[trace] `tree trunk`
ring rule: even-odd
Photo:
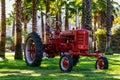
[[[67,3],[66,1],[66,5],[65,14],[65,30],[69,30],[68,21],[68,8]]]
[[[106,15],[105,11],[99,10],[98,13],[97,19],[98,17],[97,21],[98,23],[98,28],[105,28],[106,26]]]
[[[97,15],[95,13],[94,18],[94,26],[93,33],[94,35],[97,29],[97,24],[96,26],[97,22]],[[95,35],[94,37],[94,52],[97,51],[98,51],[97,42]]]
[[[28,23],[24,22],[24,31],[27,32],[27,24]]]
[[[86,19],[85,15],[85,11],[86,7],[85,8],[86,3],[85,0],[82,0],[82,17],[81,24],[81,28],[85,28]]]
[[[49,30],[49,29],[51,25],[50,24],[50,15],[49,17],[50,13],[49,15],[50,11],[50,1],[48,0],[46,0],[46,24],[45,28],[46,28],[46,38],[45,42],[47,42],[50,35],[49,31],[48,32],[47,29]]]
[[[14,17],[12,28],[12,38],[15,42],[15,22],[15,18]],[[14,41],[13,45],[12,43],[13,48],[12,48],[14,52],[15,50],[15,43]]]
[[[59,22],[61,23],[62,22],[61,19],[61,7],[63,6],[60,6],[59,11],[59,16],[58,14],[59,18]]]
[[[94,18],[94,33],[97,29],[97,15],[95,13]]]
[[[32,32],[36,32],[37,30],[36,26],[37,28],[37,20],[36,15],[37,9],[36,4],[37,0],[32,0]]]
[[[111,21],[111,1],[109,0],[107,0],[106,7],[107,8],[106,13],[106,24],[107,28],[106,26],[107,33],[106,46],[106,51],[104,52],[108,53],[112,53],[112,50],[110,46],[111,42],[111,26],[112,28]]]
[[[22,50],[22,34],[21,31],[22,33],[22,29],[21,25],[22,27],[21,20],[21,5],[22,1],[20,0],[16,0],[16,44],[15,55],[15,59],[21,59],[22,60],[23,59]]]
[[[46,14],[50,12],[50,1],[48,0],[46,0]],[[48,15],[46,15],[46,20],[48,17]]]
[[[44,42],[44,32],[45,34],[44,29],[44,25],[43,14],[41,10],[41,19],[42,31],[42,42]]]
[[[46,0],[46,26],[50,26],[51,25],[47,24],[48,18],[49,20],[50,8],[50,1],[48,0]],[[49,22],[48,21],[48,23],[49,23]]]
[[[82,28],[89,29],[87,30],[92,30],[92,0],[82,0]]]
[[[78,6],[76,9],[76,28],[80,28],[79,23],[79,17]]]
[[[100,18],[101,16],[100,21],[101,28],[105,28],[106,26],[106,15],[105,11],[101,11]]]
[[[6,14],[5,9],[5,0],[1,0],[1,6],[2,8],[1,15],[2,13],[1,18],[2,19],[1,22],[2,20],[1,26],[2,30],[1,28],[1,36],[0,49],[0,57],[6,58],[5,57],[5,47],[6,33],[6,16],[5,12]]]
[[[14,37],[15,33],[15,20],[13,20],[12,31],[12,37]]]
[[[94,40],[92,28],[92,0],[86,0],[86,10],[85,8],[86,20],[85,27],[88,31],[89,29],[90,34],[89,32],[89,50],[90,52],[94,52],[94,48],[93,50],[94,46],[93,47]]]
[[[26,38],[27,34],[26,36],[27,32],[27,23],[28,22],[24,21],[24,29],[25,35],[24,33],[23,43],[25,43]],[[25,20],[27,20],[26,18]]]
[[[56,15],[56,22],[57,20],[56,25],[56,29],[59,29],[59,22],[58,24],[59,20],[59,12],[57,12]]]
[[[81,0],[83,1],[82,4],[82,28],[89,30],[89,51],[92,52],[93,52],[94,48],[93,50],[93,40],[92,33],[93,35],[92,26],[92,0]]]
[[[86,21],[85,28],[89,30],[92,30],[92,0],[86,0],[86,7],[85,11],[86,17]]]

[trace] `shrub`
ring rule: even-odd
[[[120,24],[115,25],[114,27],[112,27],[111,31],[112,29],[112,34],[115,35],[116,34],[120,34]]]
[[[106,35],[106,30],[104,29],[97,29],[97,31],[95,33],[96,37],[98,35]]]
[[[105,50],[106,38],[106,30],[104,29],[97,29],[97,31],[95,33],[95,37],[97,41],[97,44],[98,50],[103,51]]]

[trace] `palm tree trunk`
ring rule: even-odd
[[[62,25],[61,21],[62,23],[61,18],[61,8],[60,6],[59,16],[58,14],[59,18],[60,26],[62,26]]]
[[[22,1],[20,0],[16,0],[16,43],[15,56],[14,58],[17,59],[23,59],[22,50],[22,34],[21,31],[22,33],[22,29],[21,25],[22,27],[21,20],[21,5]]]
[[[59,12],[59,16],[58,14],[59,18],[60,26],[62,26],[62,20],[61,22],[62,18],[61,20],[61,14],[62,10],[61,12],[62,4],[62,0],[60,0]]]
[[[50,0],[46,0],[46,14],[50,12]],[[46,20],[48,17],[48,15],[46,15]]]
[[[76,9],[76,28],[80,28],[79,23],[79,17],[78,6]]]
[[[92,29],[92,0],[81,0],[83,1],[82,4],[82,28],[89,30],[90,34],[89,32],[89,51],[92,52],[94,51],[92,50],[94,50],[92,45],[93,45],[92,41],[93,42],[92,32],[93,34]]]
[[[86,19],[85,14],[85,10],[86,6],[85,8],[86,3],[85,0],[82,0],[82,17],[81,24],[81,28],[85,28]]]
[[[56,21],[56,27],[58,30],[59,28],[59,23],[58,23],[59,21],[59,12],[57,12],[56,15],[56,20],[57,22],[58,21],[57,23]]]
[[[107,8],[106,13],[106,24],[107,28],[106,26],[107,33],[106,46],[106,51],[104,52],[108,53],[112,53],[112,50],[110,46],[111,42],[111,26],[112,28],[111,21],[111,1],[109,0],[107,0],[106,7]]]
[[[89,29],[87,30],[92,30],[92,0],[82,0],[82,21],[81,25],[82,23],[82,28]]]
[[[15,31],[15,20],[13,20],[12,31],[12,37],[14,37]]]
[[[2,9],[1,14],[2,14],[1,17],[2,20],[0,21],[2,21],[1,26],[2,30],[1,28],[1,36],[0,49],[0,57],[6,58],[5,57],[5,47],[6,33],[6,17],[5,12],[6,14],[5,9],[5,0],[0,0],[2,1],[1,4]]]
[[[49,18],[49,14],[48,14],[50,11],[50,0],[46,0],[46,39],[45,41],[46,43],[50,35],[48,30],[47,32],[47,29],[52,25],[48,24],[50,23]]]
[[[86,9],[85,10],[86,14],[85,12],[86,16],[86,21],[85,28],[89,30],[92,30],[92,0],[86,0]]]
[[[95,33],[97,29],[97,24],[96,26],[97,22],[97,15],[95,13],[94,18],[94,25],[93,34],[95,34]],[[94,52],[98,50],[97,46],[96,42],[97,43],[96,37],[94,36]]]
[[[65,30],[69,30],[68,21],[68,8],[67,3],[66,1],[66,5],[65,14]]]
[[[94,33],[96,31],[97,27],[97,15],[95,13],[94,18]]]
[[[28,23],[24,22],[24,31],[27,32],[27,24]]]
[[[15,39],[15,19],[14,17],[12,28],[12,39],[16,40]],[[15,41],[12,45],[14,50],[13,51],[15,50]]]
[[[42,2],[43,4],[42,0],[40,2],[41,14],[40,13],[41,17],[41,26],[42,30],[41,28],[42,36],[42,41],[44,44],[45,40],[45,32],[44,28],[45,30],[44,23],[43,12],[42,13],[43,7],[43,6]]]
[[[38,0],[32,0],[32,32],[36,32],[37,31],[37,27],[36,29],[37,25],[36,12],[37,12],[36,1]]]
[[[23,43],[25,43],[27,30],[27,22],[25,20],[24,24],[24,29],[25,35],[24,33]],[[24,19],[26,20],[28,19]]]
[[[41,10],[41,19],[42,31],[42,42],[44,42],[44,32],[45,34],[44,29],[44,25],[43,14]]]

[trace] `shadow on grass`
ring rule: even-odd
[[[61,72],[59,68],[59,58],[47,59],[43,59],[42,63],[40,67],[32,67],[26,66],[26,64],[24,60],[11,60],[0,62],[0,80],[23,80],[21,79],[28,80],[120,80],[120,78],[116,78],[119,76],[120,76],[120,75],[116,73],[117,74],[111,74],[107,73],[109,70],[110,69],[106,70],[95,70],[95,58],[89,58],[85,57],[80,59],[78,64],[76,65],[78,66],[73,67],[73,70],[69,73]],[[110,63],[113,63],[117,60],[112,60],[114,59],[110,60]]]
[[[0,77],[1,80],[120,80],[115,78],[109,78],[111,77],[107,78],[109,77],[105,78],[107,77],[90,77],[88,76],[84,77],[86,76],[82,77],[79,77],[68,75],[54,76],[41,76],[43,75],[39,76],[31,76],[17,75],[12,76],[14,75],[9,75],[5,77]]]

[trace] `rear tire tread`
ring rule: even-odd
[[[42,61],[43,54],[42,45],[41,39],[37,33],[33,32],[29,34],[26,40],[25,44],[25,48],[24,52],[25,56],[25,60],[28,66],[40,66],[40,65]],[[27,41],[31,38],[32,38],[36,45],[36,49],[35,58],[32,63],[29,63],[26,58],[26,51]]]

